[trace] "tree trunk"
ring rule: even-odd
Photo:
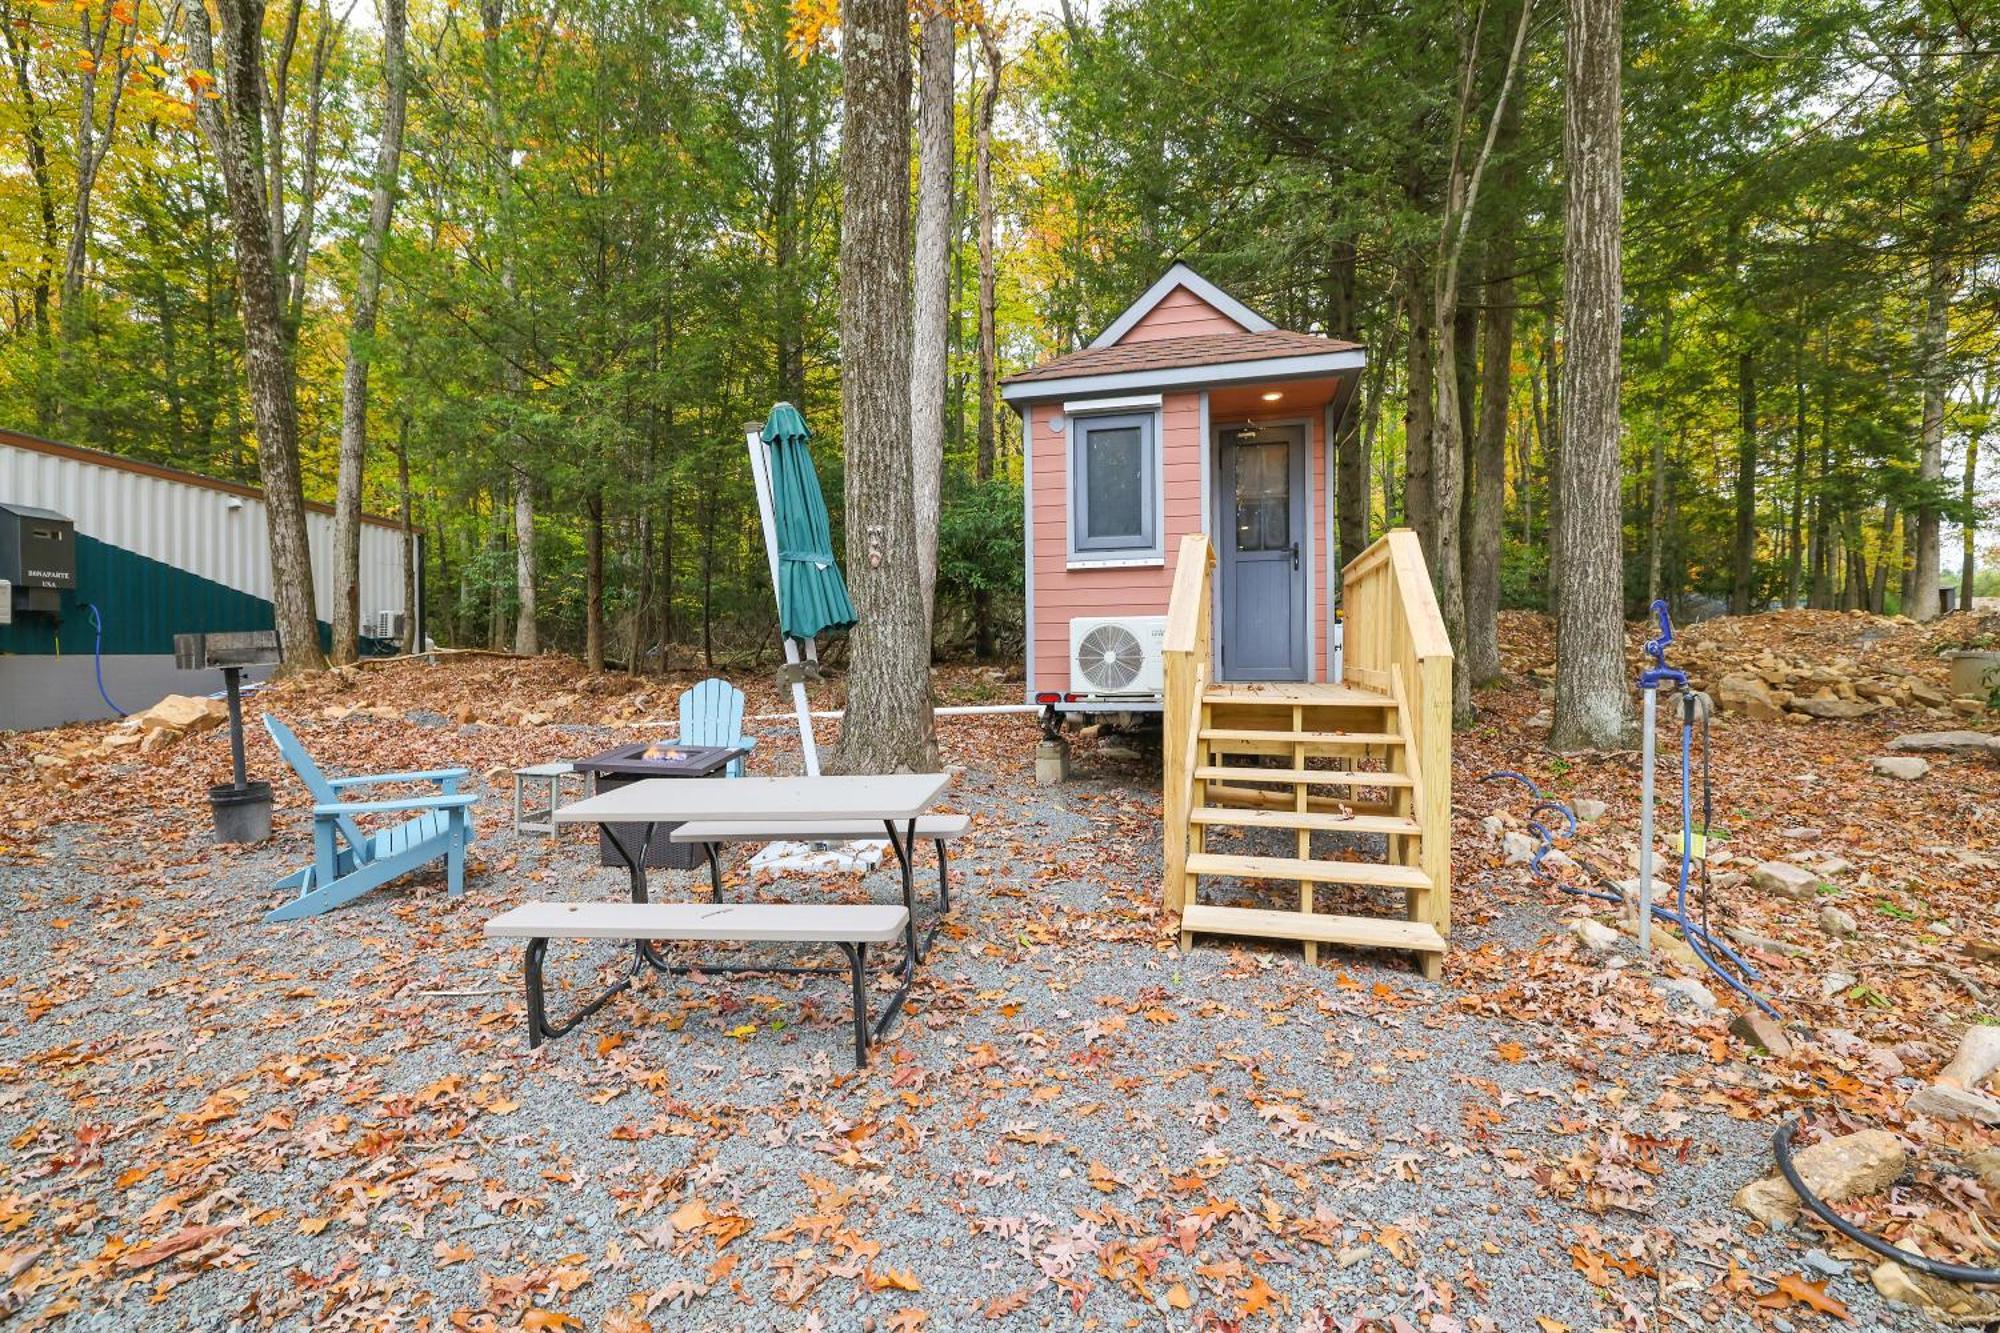
[[[1738,401],[1738,436],[1734,494],[1734,535],[1732,551],[1732,580],[1729,607],[1732,614],[1741,615],[1753,613],[1756,594],[1756,483],[1758,414],[1755,352],[1747,347],[1740,350],[1737,360]]]
[[[1807,399],[1805,381],[1801,373],[1795,380],[1795,431],[1792,473],[1792,491],[1789,521],[1788,556],[1785,600],[1784,605],[1789,609],[1798,606],[1802,588],[1803,568],[1805,484],[1807,467]]]
[[[925,5],[920,27],[921,66],[918,96],[918,189],[914,261],[915,278],[909,392],[912,463],[911,480],[923,643],[928,661],[934,619],[937,548],[945,437],[945,410],[948,391],[954,134],[954,24],[951,9],[941,3]]]
[[[1489,166],[1528,34],[1532,8],[1531,0],[1523,0],[1509,59],[1483,141],[1476,155],[1468,151],[1467,139],[1480,59],[1479,25],[1475,25],[1462,57],[1461,90],[1432,299],[1440,340],[1431,484],[1435,514],[1431,560],[1446,630],[1461,659],[1453,673],[1453,716],[1458,723],[1470,722],[1472,672],[1467,661],[1467,608],[1462,540],[1463,487],[1467,468],[1465,444],[1473,430],[1473,405],[1469,400],[1475,377],[1476,310],[1462,302],[1460,275],[1485,169]]]
[[[406,654],[424,651],[423,627],[419,622],[422,571],[418,562],[418,547],[412,517],[412,497],[408,448],[408,418],[406,414],[399,421],[396,449],[398,472],[399,513],[404,572],[403,603],[404,627],[402,651]]]
[[[184,18],[191,56],[198,68],[216,72],[221,99],[197,99],[198,122],[221,171],[236,243],[249,395],[257,432],[259,475],[265,495],[272,573],[274,619],[282,641],[284,673],[325,669],[325,659],[319,643],[301,477],[296,415],[277,275],[272,269],[260,166],[263,160],[261,38],[262,0],[216,0],[222,24],[222,67],[217,67],[207,11],[203,5],[188,5]]]
[[[1002,52],[989,18],[978,24],[978,35],[988,72],[979,103],[975,170],[978,262],[978,357],[977,480],[991,480],[998,452],[997,427],[997,274],[994,249],[995,231],[992,160],[993,125],[1002,74]],[[990,641],[990,628],[982,624],[982,632]]]
[[[52,345],[51,305],[54,258],[58,243],[54,189],[48,150],[48,138],[30,70],[25,20],[17,19],[10,5],[0,2],[0,39],[7,47],[21,110],[21,123],[29,172],[34,188],[39,233],[31,280],[31,303],[37,350],[33,387],[37,429],[51,431],[56,411],[56,396],[51,383],[50,353]]]
[[[1514,317],[1513,250],[1511,228],[1503,227],[1489,242],[1486,259],[1489,278],[1484,295],[1479,420],[1469,458],[1465,555],[1467,646],[1461,667],[1472,686],[1483,686],[1500,678],[1497,618],[1501,591],[1502,537],[1505,505],[1506,439],[1509,416]]]
[[[1405,375],[1405,484],[1402,510],[1406,524],[1416,530],[1428,561],[1436,565],[1434,496],[1433,492],[1434,368],[1431,329],[1431,299],[1429,273],[1422,259],[1412,260],[1406,272],[1408,329]]]
[[[831,770],[858,774],[933,769],[937,760],[911,489],[908,167],[910,75],[905,6],[900,0],[848,0],[843,9],[845,95],[843,99],[840,338],[843,429],[846,444],[845,503],[847,565],[858,621],[851,634],[847,708]]]
[[[1904,529],[1908,526],[1907,517],[1899,513],[1897,504],[1893,498],[1886,498],[1883,505],[1881,547],[1869,588],[1867,609],[1877,614],[1885,614],[1889,574],[1892,566],[1900,567],[1903,544],[1898,538],[1898,519],[1902,517]]]
[[[535,543],[533,481],[526,469],[517,465],[514,469],[514,502],[513,509],[516,563],[517,614],[513,651],[519,655],[536,655],[540,650],[537,627],[537,564]]]
[[[1556,696],[1549,746],[1559,751],[1619,748],[1628,742],[1630,711],[1624,657],[1620,499],[1620,387],[1622,289],[1621,0],[1567,0],[1564,156],[1566,167],[1564,274],[1565,343],[1561,369],[1562,441],[1558,464],[1561,577],[1557,582]]]
[[[1975,593],[1977,521],[1975,508],[1977,497],[1976,483],[1978,456],[1982,429],[1975,427],[1967,431],[1964,464],[1962,502],[1966,516],[1961,526],[1961,572],[1957,606],[1960,611],[1970,611]]]
[[[1650,484],[1648,548],[1647,599],[1649,605],[1661,598],[1661,576],[1665,498],[1665,431],[1655,423],[1650,427],[1651,443],[1649,462]]]
[[[601,487],[592,489],[586,500],[585,551],[586,555],[585,576],[585,661],[587,669],[593,673],[603,673],[605,663],[604,644],[604,499]]]
[[[1946,404],[1951,381],[1947,346],[1950,306],[1954,283],[1952,263],[1945,254],[1934,251],[1927,261],[1924,323],[1920,335],[1921,372],[1924,384],[1917,483],[1919,488],[1914,537],[1914,550],[1902,612],[1915,620],[1926,621],[1938,615],[1941,556],[1939,507],[1936,499],[1942,483]]]
[[[73,142],[74,174],[70,237],[62,276],[58,316],[65,375],[82,373],[75,356],[86,327],[82,296],[93,221],[92,210],[95,183],[115,137],[120,106],[135,48],[124,20],[116,20],[121,30],[113,46],[111,30],[120,7],[112,4],[99,13],[91,5],[77,9],[80,77],[77,116]],[[96,121],[100,72],[110,79],[101,134]],[[107,51],[114,53],[111,62],[106,62]]]
[[[373,178],[368,226],[362,238],[343,379],[342,410],[334,522],[334,612],[331,653],[335,662],[350,662],[357,656],[360,615],[360,521],[366,449],[369,369],[381,283],[382,253],[391,226],[399,176],[406,103],[404,52],[406,13],[404,0],[383,0],[383,63],[385,102]]]

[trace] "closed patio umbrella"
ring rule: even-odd
[[[829,517],[809,446],[809,431],[800,413],[790,403],[776,403],[763,427],[760,438],[769,451],[771,497],[779,567],[777,592],[782,633],[806,643],[824,631],[848,628],[856,619],[841,570],[832,556]]]
[[[791,689],[807,775],[818,776],[818,759],[801,665],[802,659],[816,661],[816,636],[824,631],[848,628],[857,620],[841,571],[831,552],[830,522],[809,447],[809,432],[801,414],[791,404],[777,403],[764,424],[745,428],[788,667],[791,675]]]

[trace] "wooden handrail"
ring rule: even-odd
[[[1186,866],[1190,816],[1194,801],[1194,773],[1202,761],[1201,712],[1208,681],[1211,644],[1213,550],[1206,536],[1195,532],[1182,538],[1163,638],[1163,775],[1164,911],[1178,914],[1186,900]]]
[[[1349,562],[1343,571],[1344,661],[1347,680],[1361,687],[1398,694],[1417,780],[1414,814],[1423,828],[1421,865],[1432,882],[1429,919],[1447,937],[1450,929],[1450,872],[1451,694],[1454,658],[1418,539],[1413,530],[1394,528]]]

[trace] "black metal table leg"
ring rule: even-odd
[[[605,831],[612,846],[629,870],[631,901],[643,905],[650,901],[644,857],[657,825],[651,821],[641,824],[640,850],[636,858],[617,832],[615,825],[606,825]],[[637,963],[642,963],[662,973],[671,968],[647,939],[634,940]]]
[[[866,1068],[869,1031],[865,977],[866,947],[864,943],[843,943],[838,944],[846,958],[851,972],[856,1069]]]
[[[618,994],[629,988],[636,973],[636,968],[563,1022],[551,1024],[547,1017],[543,971],[548,939],[535,937],[528,942],[524,959],[524,976],[530,1049],[536,1048],[545,1040],[561,1037],[599,1010]]]
[[[717,844],[711,842],[702,844],[709,867],[713,901],[720,903],[723,899],[723,881],[718,852]]]
[[[895,820],[884,820],[890,842],[899,862],[903,900],[907,912],[906,931],[906,977],[913,974],[914,966],[923,959],[928,943],[920,944],[917,935],[913,877],[913,852],[915,819],[910,819],[900,835]]]

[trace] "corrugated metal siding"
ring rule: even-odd
[[[185,572],[210,583],[268,603],[271,593],[266,509],[262,501],[186,482],[143,474],[0,443],[0,500],[46,507],[74,519],[78,534]],[[361,537],[361,608],[364,613],[404,609],[401,533],[377,523],[363,523]],[[332,516],[308,511],[307,524],[314,571],[316,616],[322,621],[332,620]],[[105,602],[85,588],[80,600]]]
[[[61,623],[42,615],[17,615],[12,625],[0,626],[0,653],[51,654],[59,648],[67,655],[90,655],[96,640],[85,607],[95,605],[101,613],[104,655],[172,654],[174,634],[193,631],[216,632],[273,628],[272,604],[156,560],[83,536],[76,543],[78,590],[64,594]]]

